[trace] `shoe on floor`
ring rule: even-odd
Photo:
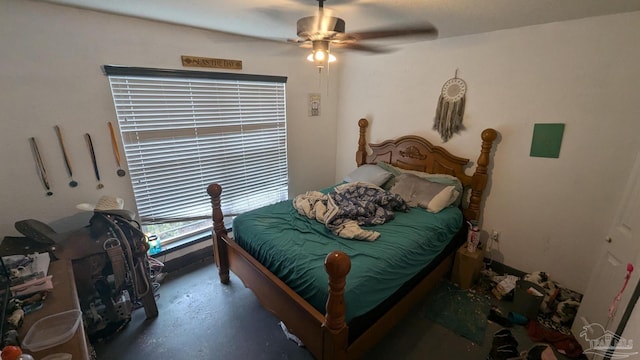
[[[493,347],[499,347],[505,345],[512,345],[517,348],[519,344],[509,329],[503,328],[495,333],[493,337],[492,344]]]
[[[549,345],[545,344],[539,344],[534,346],[526,352],[525,360],[558,360],[553,350]]]
[[[513,312],[509,312],[507,317],[509,321],[510,321],[515,324],[522,325],[526,325],[530,321],[529,320],[526,316],[519,313]]]
[[[504,360],[517,359],[521,359],[520,355],[516,347],[514,347],[511,345],[504,345],[497,348],[492,348],[486,360]]]
[[[511,327],[514,325],[513,324],[508,318],[504,316],[500,309],[494,306],[495,307],[492,307],[488,316],[488,320],[489,320],[498,324],[504,327]]]
[[[518,346],[518,342],[513,336],[510,330],[506,329],[501,329],[495,333],[492,342],[492,347],[487,357],[487,360],[498,360],[519,359],[520,355],[517,348]]]

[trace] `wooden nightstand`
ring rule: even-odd
[[[453,283],[458,284],[461,288],[466,289],[470,288],[478,278],[483,267],[483,261],[486,248],[482,244],[482,248],[478,248],[475,252],[471,253],[467,251],[467,246],[466,242],[457,250],[456,254],[451,279]]]

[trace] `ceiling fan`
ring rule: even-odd
[[[318,13],[314,16],[301,17],[297,22],[297,39],[289,39],[288,42],[297,44],[302,47],[311,48],[313,52],[306,58],[321,69],[329,62],[335,61],[335,57],[330,51],[331,46],[375,53],[384,53],[387,49],[361,44],[361,41],[366,40],[407,36],[418,36],[432,38],[437,37],[438,31],[433,25],[426,23],[419,26],[383,29],[361,32],[345,33],[345,20],[333,16],[323,8],[325,0],[317,0],[319,4]]]

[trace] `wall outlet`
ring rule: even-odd
[[[495,242],[498,242],[499,240],[499,235],[500,235],[498,231],[496,230],[492,230],[491,236],[491,240]]]

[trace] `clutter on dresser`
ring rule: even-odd
[[[3,308],[2,333],[4,346],[16,346],[40,359],[47,355],[64,352],[74,353],[73,358],[89,359],[90,347],[86,341],[100,340],[119,331],[130,321],[133,310],[143,307],[148,319],[158,315],[154,291],[158,289],[163,264],[147,255],[149,247],[146,235],[142,232],[133,212],[125,209],[123,199],[111,196],[103,196],[94,204],[80,204],[77,208],[93,212],[88,226],[66,233],[58,233],[48,225],[33,219],[22,220],[15,223],[16,229],[26,237],[5,237],[0,244],[0,259],[6,267]],[[37,248],[39,252],[31,251]]]
[[[21,343],[18,334],[18,330],[23,324],[25,312],[23,306],[23,300],[13,295],[12,287],[33,283],[33,279],[46,273],[48,269],[48,253],[43,255],[39,254],[34,254],[27,256],[4,257],[0,258],[0,295],[2,310],[0,317],[0,334],[2,335],[0,347],[1,351],[1,356],[3,360],[31,360],[35,359],[31,355],[22,353]],[[6,262],[10,265],[5,266]]]
[[[20,303],[20,308],[25,312],[37,310],[38,304],[46,298],[46,292],[53,290],[52,276],[48,274],[50,259],[49,253],[35,253],[27,255],[14,255],[6,256],[2,258],[9,275],[11,295]],[[30,300],[26,303],[31,306],[26,309],[22,307],[24,300]]]
[[[38,310],[25,315],[22,325],[16,330],[14,346],[18,346],[23,353],[28,353],[38,360],[51,359],[59,359],[58,355],[66,353],[74,359],[85,360],[90,360],[91,347],[88,343],[86,333],[82,324],[72,266],[72,261],[67,259],[59,259],[50,263],[48,274],[52,276],[54,286],[42,307]]]
[[[10,289],[9,291],[10,284],[9,275],[3,262],[0,257],[0,304],[1,308],[0,315],[0,333],[4,338],[6,328],[5,323],[5,314],[7,309],[7,305],[10,297]]]
[[[49,291],[53,290],[52,276],[48,274],[50,258],[48,253],[35,253],[26,255],[13,255],[1,257],[8,289],[4,287],[3,301],[2,341],[4,346],[19,346],[18,331],[23,323],[25,315],[41,309]]]
[[[22,255],[14,255],[4,256],[2,259],[9,274],[12,286],[20,285],[30,281],[31,280],[44,277],[47,275],[50,262],[50,257],[48,253],[32,253],[34,254]]]

